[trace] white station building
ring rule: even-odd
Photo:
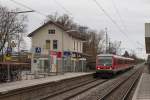
[[[28,37],[31,37],[32,43],[32,55],[33,53],[31,67],[32,72],[37,71],[42,71],[53,70],[54,72],[59,70],[61,69],[60,66],[56,65],[57,62],[59,65],[62,65],[61,61],[58,62],[55,60],[61,60],[63,56],[64,57],[67,57],[75,59],[82,58],[83,60],[83,48],[84,36],[82,36],[82,34],[74,30],[69,30],[57,23],[50,21],[49,21],[38,28],[29,34]],[[49,64],[51,64],[51,68],[49,70]],[[69,66],[72,67],[72,65]],[[56,66],[53,66],[54,65]]]

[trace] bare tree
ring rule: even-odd
[[[21,33],[16,33],[15,42],[15,46],[17,47],[18,55],[18,61],[20,61],[20,57],[21,57],[20,53],[21,49],[24,49],[26,45],[26,43],[25,38],[27,34],[23,32]]]
[[[55,13],[47,16],[47,20],[46,18],[44,22],[45,23],[49,21],[52,21],[57,22],[59,17],[58,13],[56,11]]]
[[[24,31],[25,27],[26,26],[24,22],[25,22],[26,18],[25,16],[20,16],[16,13],[13,13],[17,11],[18,10],[10,10],[7,8],[0,5],[0,51],[1,53],[6,45],[9,47],[11,46],[10,43],[11,45],[11,41],[15,39],[15,38],[18,33],[22,33]]]
[[[96,56],[98,52],[101,52],[102,48],[103,48],[103,43],[102,45],[103,41],[103,37],[104,33],[102,31],[98,33],[99,32],[94,31],[92,32],[90,32],[90,37],[89,41],[91,41],[89,43],[91,48],[93,48],[93,53],[94,51]],[[101,43],[101,44],[100,45],[100,43]],[[99,50],[100,50],[100,51],[99,51]]]
[[[57,11],[56,13],[52,14],[53,15],[48,15],[46,20],[43,22],[45,23],[49,21],[52,21],[57,23],[65,27],[65,28],[72,29],[76,29],[78,25],[74,22],[73,21],[73,20],[69,15],[65,14],[61,15],[63,16],[58,15]]]
[[[126,52],[122,55],[125,57],[129,57],[130,56],[128,52],[129,51],[124,51]]]
[[[114,54],[119,54],[120,52],[121,41],[113,41],[115,42],[110,42],[109,45],[109,47],[107,51],[109,51],[109,53]]]
[[[133,49],[130,54],[130,57],[136,59],[137,59],[137,56],[135,51]]]
[[[71,17],[70,17],[66,14],[63,15],[58,18],[58,23],[70,29],[73,23],[74,23]]]
[[[98,45],[97,52],[99,54],[104,52],[104,43],[105,45],[104,41],[105,43],[104,37],[105,31],[103,30],[102,29],[99,33],[99,38],[100,36],[98,44],[99,43]]]
[[[96,55],[102,52],[103,48],[103,42],[104,40],[103,39],[104,31],[96,32],[98,31],[93,30],[89,30],[86,34],[86,41],[83,45],[83,52],[89,55],[91,57],[87,57],[87,63],[88,61],[87,65],[90,69],[94,69],[95,67]]]

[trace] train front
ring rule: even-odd
[[[108,74],[106,75],[110,74],[109,75],[111,74],[112,76],[113,72],[113,56],[110,56],[105,55],[101,56],[97,56],[96,65],[96,73],[97,75],[101,74],[105,75]]]

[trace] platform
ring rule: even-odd
[[[132,100],[150,100],[150,74],[146,73],[142,73],[142,75],[139,82],[135,92],[133,96]]]
[[[45,83],[54,82],[62,80],[76,77],[80,76],[89,75],[87,74],[92,74],[92,72],[83,72],[85,73],[81,72],[74,73],[76,72],[72,73],[66,73],[62,75],[52,76],[51,76],[44,78],[29,80],[25,80],[13,82],[0,84],[0,93],[3,94],[10,92],[8,91],[19,89],[28,87],[36,85],[44,84]]]

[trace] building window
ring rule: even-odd
[[[80,51],[82,51],[82,42],[80,42]]]
[[[47,33],[51,34],[55,34],[55,30],[53,29],[51,29],[47,31],[49,32]]]
[[[74,42],[74,51],[75,49],[75,40]]]
[[[77,43],[77,52],[78,50],[78,41]]]
[[[46,49],[50,49],[50,40],[46,40]]]
[[[58,43],[57,44],[58,41],[57,40],[53,40],[53,49],[57,49]]]

